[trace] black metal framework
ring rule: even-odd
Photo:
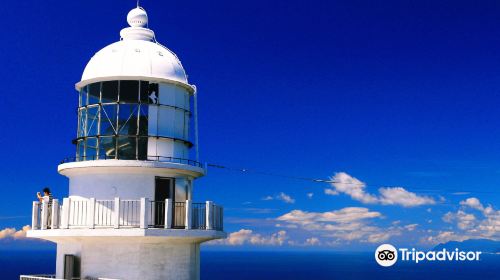
[[[215,205],[214,203],[212,210],[212,216],[214,220],[213,226],[215,230],[222,231],[223,231],[223,207],[218,205]]]
[[[162,139],[168,139],[182,144],[189,148],[193,146],[189,139],[189,123],[191,119],[190,100],[190,94],[186,91],[176,91],[161,93],[159,84],[146,81],[118,80],[93,83],[83,87],[80,91],[79,97],[77,138],[73,141],[76,145],[76,157],[78,162],[91,159],[121,159],[148,160],[148,142],[149,138]],[[153,113],[156,121],[151,123],[149,119]],[[171,126],[168,130],[162,127],[167,123]],[[160,94],[164,94],[164,98],[160,98]],[[149,127],[153,124],[157,127]],[[158,122],[162,119],[163,123]]]
[[[206,203],[192,203],[192,228],[195,229],[206,229]]]
[[[150,216],[149,214],[150,219],[149,223],[149,227],[164,228],[165,224],[165,201],[150,201]]]
[[[186,212],[185,207],[186,203],[184,202],[174,202],[173,217],[172,228],[180,229],[184,229],[185,227],[185,220]]]

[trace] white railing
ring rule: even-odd
[[[57,279],[55,275],[20,275],[20,280],[65,280],[67,279],[62,279],[58,278]],[[80,278],[73,278],[70,280],[121,280],[119,279],[104,278],[96,277],[92,277],[86,276],[88,277]]]
[[[55,275],[20,275],[20,280],[47,280],[45,279],[54,280],[65,280],[63,279],[56,279]]]
[[[182,202],[173,202],[170,198],[163,201],[150,201],[146,197],[139,200],[122,200],[118,197],[113,200],[79,199],[64,198],[61,206],[57,199],[53,199],[52,204],[33,202],[32,223],[32,228],[36,230],[82,228],[92,229],[97,228],[151,228],[184,229],[223,230],[223,208],[210,201],[203,203],[194,203],[189,200]]]

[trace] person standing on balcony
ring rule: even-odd
[[[53,197],[51,192],[49,188],[47,187],[46,186],[43,190],[44,195],[42,197],[40,193],[41,192],[37,192],[37,197],[41,204],[46,203],[48,207],[47,224],[47,228],[50,228],[51,214]]]

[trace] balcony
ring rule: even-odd
[[[56,278],[56,275],[20,275],[20,280],[67,280],[65,279]],[[118,279],[98,278],[92,277],[86,277],[84,278],[71,278],[71,280],[120,280]]]
[[[223,231],[223,207],[217,205],[210,201],[202,203],[194,203],[190,200],[179,202],[168,199],[161,201],[151,201],[145,197],[138,200],[125,200],[117,197],[112,200],[99,200],[94,198],[86,199],[80,199],[64,198],[61,205],[57,199],[53,199],[52,204],[33,202],[32,225],[32,230],[97,229],[123,229],[127,228],[154,229],[169,229],[202,230]]]

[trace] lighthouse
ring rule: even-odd
[[[120,40],[103,48],[92,57],[84,69],[81,80],[76,85],[78,100],[77,132],[73,142],[75,146],[75,157],[65,158],[58,167],[58,172],[69,179],[69,196],[61,200],[55,199],[48,202],[33,202],[32,227],[27,236],[57,243],[56,272],[51,278],[62,279],[160,279],[191,280],[200,279],[200,243],[226,237],[223,228],[223,207],[211,201],[194,202],[194,180],[205,175],[206,170],[198,159],[197,88],[188,82],[187,74],[176,54],[158,42],[153,31],[149,29],[147,12],[139,5],[127,14],[128,27],[121,29]],[[21,279],[48,279],[44,276],[21,276]]]

